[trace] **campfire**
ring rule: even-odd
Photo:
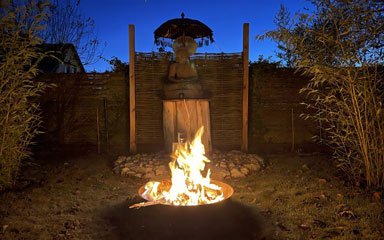
[[[139,189],[139,194],[149,202],[136,204],[130,207],[138,207],[157,204],[161,204],[179,206],[192,206],[210,204],[219,202],[230,197],[233,193],[232,187],[222,182],[210,179],[211,172],[209,168],[203,176],[205,169],[205,164],[211,161],[205,155],[205,148],[201,141],[201,137],[205,128],[201,127],[196,133],[194,139],[190,142],[188,141],[184,143],[179,141],[175,150],[171,155],[172,161],[168,164],[171,171],[171,179],[162,181],[149,181]]]

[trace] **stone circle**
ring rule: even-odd
[[[208,157],[211,162],[206,165],[206,169],[211,169],[211,178],[217,180],[242,178],[254,174],[264,168],[265,164],[264,159],[256,154],[247,154],[236,150],[225,152],[214,150],[212,154]],[[119,156],[114,163],[113,171],[117,174],[124,176],[135,177],[149,179],[163,179],[170,178],[170,171],[168,164],[171,160],[170,155],[163,152],[158,152],[156,153],[145,153],[128,156]]]

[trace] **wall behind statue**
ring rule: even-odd
[[[65,119],[72,120],[63,125],[63,143],[72,145],[88,143],[96,146],[98,142],[98,131],[102,150],[115,148],[125,152],[129,152],[129,107],[128,74],[120,73],[107,73],[103,74],[88,74],[82,75],[76,74],[48,75],[43,78],[47,81],[66,83],[64,87],[43,96],[42,101],[45,111],[45,136],[57,141],[57,133],[55,123],[61,116],[54,117],[58,99],[62,95],[75,97],[70,105],[60,113],[66,115]],[[300,104],[304,99],[305,95],[299,94],[299,90],[308,82],[309,78],[294,73],[293,69],[271,68],[256,68],[251,63],[250,72],[249,117],[249,151],[258,153],[267,152],[290,152],[294,140],[294,151],[319,151],[318,147],[312,142],[311,137],[321,131],[312,122],[301,119],[299,115],[307,110]],[[197,54],[191,59],[196,65],[199,77],[205,90],[209,93],[212,144],[214,149],[230,150],[234,149],[239,150],[241,142],[242,106],[242,59],[241,54]],[[138,151],[152,152],[162,150],[164,146],[163,134],[162,101],[162,84],[167,77],[169,64],[173,59],[172,53],[136,53],[136,124]],[[294,129],[292,130],[292,115]]]
[[[288,152],[292,150],[292,143],[294,143],[294,147],[293,151],[297,152],[308,151],[318,151],[318,146],[312,140],[312,136],[319,133],[319,130],[311,120],[304,120],[299,117],[302,112],[307,111],[301,103],[305,100],[305,94],[299,94],[300,89],[308,83],[309,78],[295,72],[294,69],[259,67],[256,65],[250,68],[250,89],[249,134],[250,152]]]

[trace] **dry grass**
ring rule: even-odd
[[[248,178],[236,197],[254,207],[269,217],[275,229],[273,238],[282,239],[383,239],[384,219],[384,210],[381,202],[374,201],[371,197],[372,192],[365,192],[359,189],[346,186],[328,170],[333,166],[323,157],[314,156],[301,158],[291,156],[283,157],[278,156],[271,159],[272,166],[261,175]]]
[[[283,155],[270,156],[265,159],[270,163],[264,171],[246,178],[226,182],[235,188],[235,195],[225,204],[194,210],[179,210],[158,206],[154,206],[136,210],[129,209],[129,205],[141,201],[137,194],[137,189],[147,180],[143,179],[122,177],[113,174],[105,156],[90,154],[79,157],[64,158],[65,153],[49,156],[49,163],[39,168],[30,169],[26,177],[31,184],[27,187],[14,192],[5,193],[0,196],[0,210],[1,220],[0,224],[8,227],[0,235],[1,239],[156,239],[176,239],[181,234],[187,239],[193,239],[194,234],[206,239],[222,232],[228,234],[224,239],[267,239],[384,239],[384,209],[382,203],[371,200],[372,193],[346,186],[328,170],[332,167],[327,161],[328,157],[320,156],[309,156],[303,157]],[[191,222],[195,224],[191,232]],[[342,194],[342,198],[338,198],[338,194]]]

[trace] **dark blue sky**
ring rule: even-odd
[[[114,56],[126,62],[128,61],[128,24],[134,24],[136,29],[136,52],[149,52],[157,50],[153,35],[154,30],[167,20],[180,17],[181,12],[185,12],[185,17],[199,20],[209,26],[213,31],[215,41],[211,46],[198,48],[197,52],[242,52],[242,30],[244,22],[248,22],[250,26],[250,60],[256,60],[259,55],[275,57],[275,44],[270,41],[257,41],[254,37],[274,28],[273,20],[280,7],[280,4],[284,4],[292,14],[310,5],[307,1],[303,0],[111,0],[107,1],[81,0],[80,5],[83,15],[94,19],[99,39],[107,44],[104,49],[103,54],[105,58],[109,59]],[[99,72],[110,69],[109,64],[101,60],[97,63],[86,67],[88,71],[95,70]]]

